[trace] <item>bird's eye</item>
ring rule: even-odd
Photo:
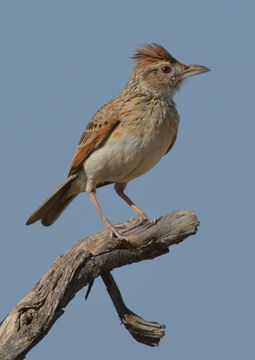
[[[161,67],[163,68],[161,69],[163,73],[168,74],[170,71],[170,67],[168,66],[163,66],[165,67]]]

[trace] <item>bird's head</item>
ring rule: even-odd
[[[184,64],[175,59],[163,46],[154,43],[152,44],[146,44],[136,50],[132,58],[135,59],[136,63],[134,74],[146,89],[156,95],[169,97],[173,97],[174,93],[178,90],[185,79],[194,75],[209,71],[207,67],[199,65]]]

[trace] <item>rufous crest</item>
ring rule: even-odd
[[[136,62],[136,69],[138,69],[146,67],[151,64],[160,61],[167,61],[174,64],[178,61],[162,46],[158,44],[154,43],[151,44],[145,44],[141,46],[141,47],[137,49],[132,57]]]

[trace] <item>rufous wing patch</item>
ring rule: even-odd
[[[87,158],[87,154],[89,153],[92,144],[87,144],[87,145],[80,147],[80,145],[77,149],[72,161],[71,168],[73,169],[79,167],[80,164]]]
[[[99,122],[97,125],[93,126],[93,118],[92,120],[83,134],[72,161],[70,170],[69,175],[75,173],[78,169],[94,150],[96,150],[106,139],[110,135],[113,130],[118,124],[118,119],[114,120],[102,122],[103,123]]]

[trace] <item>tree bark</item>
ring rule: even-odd
[[[96,277],[101,276],[118,314],[126,328],[137,341],[152,346],[158,345],[161,337],[164,336],[164,326],[154,322],[145,321],[126,307],[124,303],[119,290],[110,272],[112,269],[140,261],[154,258],[168,252],[168,247],[179,243],[189,236],[195,234],[199,223],[194,213],[187,210],[179,210],[168,214],[154,222],[134,220],[125,223],[125,230],[121,233],[129,240],[125,242],[110,237],[106,231],[85,238],[77,242],[64,254],[58,257],[47,272],[28,294],[20,301],[1,323],[0,330],[0,360],[19,360],[24,359],[26,355],[48,332],[58,318],[64,313],[64,309],[78,291],[86,285],[93,282]]]

